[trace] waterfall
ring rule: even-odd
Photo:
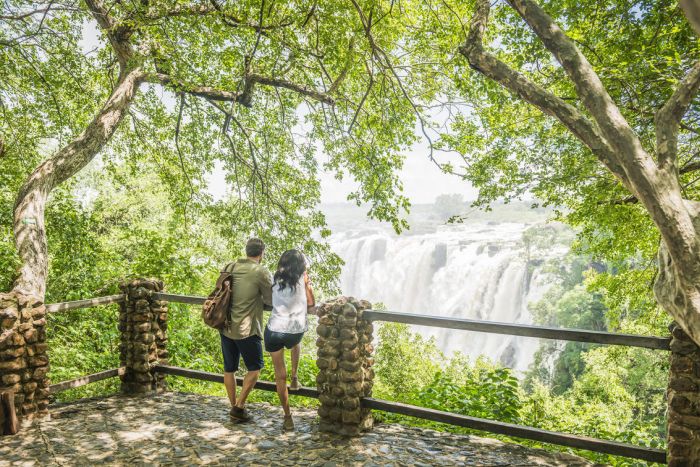
[[[547,259],[564,256],[567,248],[553,247],[532,257],[526,251],[521,236],[529,225],[521,223],[471,223],[454,226],[441,226],[435,232],[416,235],[396,236],[378,229],[359,232],[345,232],[331,236],[331,246],[346,261],[339,281],[343,293],[383,304],[390,311],[513,323],[532,324],[532,317],[527,304],[539,300],[555,279],[540,266]],[[415,330],[424,335],[434,336],[440,349],[447,354],[458,351],[474,359],[482,354],[519,372],[526,371],[539,345],[538,339],[416,326]]]

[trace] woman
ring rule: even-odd
[[[283,425],[285,432],[295,429],[289,406],[286,381],[287,375],[284,357],[284,348],[291,349],[291,382],[290,389],[295,390],[300,389],[297,373],[301,347],[300,343],[307,328],[307,313],[315,313],[315,303],[311,286],[306,269],[305,257],[298,250],[289,250],[284,252],[280,258],[277,269],[273,277],[272,296],[273,309],[264,333],[265,350],[270,353],[274,368],[277,392],[285,415]]]

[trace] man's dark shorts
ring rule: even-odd
[[[253,335],[241,340],[233,340],[221,334],[221,344],[224,362],[224,371],[228,373],[238,371],[240,358],[242,357],[248,371],[254,371],[262,369],[264,365],[261,339],[258,335]]]
[[[265,350],[268,352],[275,352],[285,348],[290,349],[301,342],[303,337],[304,333],[286,333],[271,331],[266,326],[264,333],[264,340]]]

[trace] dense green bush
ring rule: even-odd
[[[508,369],[480,358],[473,362],[458,353],[449,359],[439,351],[431,339],[426,339],[412,332],[407,325],[384,323],[378,330],[379,343],[376,350],[377,380],[373,396],[381,398],[482,418],[526,425],[552,430],[664,449],[664,407],[663,392],[665,373],[659,354],[642,349],[597,347],[578,353],[583,371],[572,378],[573,384],[564,391],[559,391],[535,378],[530,378],[529,389]],[[461,433],[475,433],[474,431],[443,424],[387,413],[380,413],[380,420]],[[597,462],[623,466],[647,465],[642,462],[580,450],[568,450]],[[552,450],[567,450],[561,447],[498,436],[503,439]],[[476,433],[482,436],[495,436],[487,433]]]
[[[519,421],[519,413],[521,402],[518,391],[518,381],[507,368],[490,368],[480,371],[474,371],[471,375],[467,375],[463,385],[441,372],[436,373],[428,386],[421,389],[416,398],[417,405],[450,412],[482,418],[498,419],[502,421],[515,422]]]

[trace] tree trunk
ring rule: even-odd
[[[695,0],[680,0],[680,5],[684,11],[685,15],[689,22],[692,26],[697,34],[700,35],[700,3]]]
[[[48,264],[47,245],[44,214],[47,197],[53,189],[85,167],[111,138],[133,99],[143,78],[143,74],[139,68],[121,75],[118,83],[107,102],[96,117],[79,136],[37,167],[21,188],[15,203],[13,224],[16,248],[21,260],[19,276],[15,283],[14,290],[19,293],[36,297],[43,300],[45,294]]]
[[[673,260],[669,250],[672,246],[667,244],[675,239],[666,239],[660,244],[658,259],[659,274],[654,285],[654,292],[658,302],[674,319],[691,338],[696,343],[700,343],[700,283],[690,275],[680,270],[677,263]],[[695,234],[700,237],[700,203],[692,201],[685,200],[685,204],[693,219]],[[695,261],[700,265],[700,261],[696,256]]]

